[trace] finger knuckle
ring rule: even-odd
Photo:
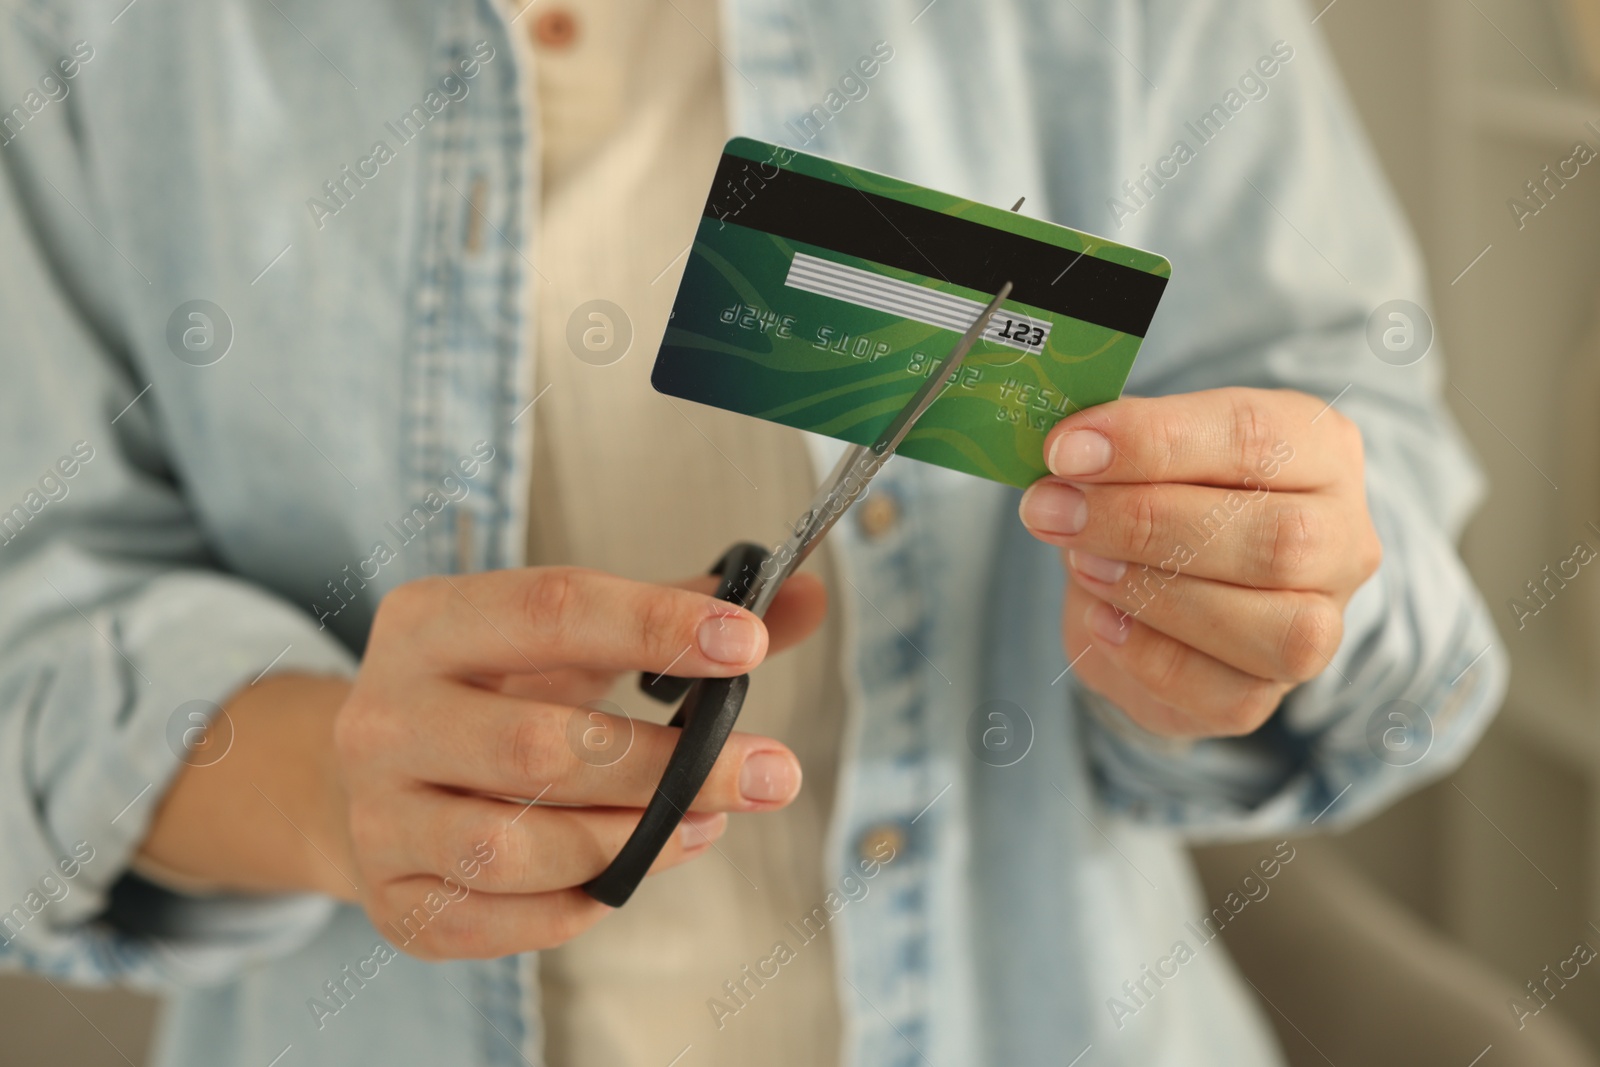
[[[333,724],[333,752],[341,765],[348,766],[365,762],[375,753],[384,751],[386,747],[386,735],[389,730],[383,706],[372,698],[358,685],[335,714]]]
[[[1311,570],[1311,566],[1322,546],[1323,536],[1319,521],[1310,509],[1298,504],[1289,503],[1276,508],[1265,548],[1265,577],[1273,587],[1290,588],[1305,580]]]
[[[587,572],[579,568],[558,566],[535,568],[520,586],[519,610],[537,634],[548,637],[560,634],[569,627],[580,595],[580,586]]]
[[[547,783],[553,780],[560,767],[558,747],[562,743],[551,728],[550,716],[531,712],[520,716],[511,730],[506,744],[500,747],[500,757],[503,762],[503,770],[511,781],[530,783]]]
[[[395,630],[402,633],[411,632],[421,624],[436,616],[441,599],[448,588],[447,580],[438,576],[430,576],[401,584],[385,594],[379,602],[374,615],[373,630]]]
[[[1324,670],[1339,647],[1343,630],[1342,617],[1333,605],[1319,599],[1299,606],[1291,612],[1280,652],[1280,658],[1287,680],[1298,683],[1313,679]]]
[[[1265,408],[1264,397],[1260,391],[1242,388],[1230,390],[1231,422],[1238,467],[1242,470],[1254,470],[1260,460],[1270,455],[1276,440],[1274,424]]]
[[[1148,428],[1152,443],[1152,462],[1155,468],[1151,479],[1158,481],[1165,480],[1182,467],[1185,454],[1191,446],[1191,436],[1183,420],[1174,413],[1167,410],[1161,417],[1152,420]]]
[[[685,640],[688,626],[683,600],[669,590],[663,589],[646,597],[642,610],[638,614],[638,644],[648,658],[658,658],[663,655],[670,659],[680,651],[680,641]]]
[[[1125,541],[1134,558],[1144,559],[1161,554],[1163,547],[1161,543],[1162,529],[1162,512],[1157,488],[1152,487],[1138,487],[1129,491],[1124,532]]]
[[[1182,685],[1189,653],[1185,646],[1174,640],[1163,638],[1154,638],[1145,642],[1136,659],[1136,670],[1141,683],[1157,699],[1175,704],[1182,695]]]

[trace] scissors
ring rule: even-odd
[[[749,541],[731,546],[710,570],[721,579],[716,596],[762,617],[786,579],[795,572],[842,515],[864,492],[867,486],[942,391],[1013,288],[1006,281],[942,361],[872,445],[849,447],[794,525],[792,536],[771,550]],[[608,867],[582,887],[594,900],[618,908],[629,899],[699,793],[735,724],[748,690],[749,676],[691,679],[643,672],[639,684],[644,693],[664,703],[683,698],[669,725],[683,728],[659,784],[638,825]]]

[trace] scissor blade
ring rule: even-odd
[[[762,616],[786,578],[798,569],[824,535],[864,491],[869,483],[932,403],[971,350],[1013,287],[1007,281],[964,333],[952,349],[872,446],[855,445],[846,450],[803,514],[796,521],[791,537],[775,548],[767,564],[749,584],[745,606]]]
[[[964,360],[1012,289],[1012,284],[1008,280],[965,332],[947,357],[943,360],[871,447],[872,453],[884,458],[893,453],[916,423],[937,398],[945,385]]]

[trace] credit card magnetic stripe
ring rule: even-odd
[[[787,286],[955,332],[964,332],[985,307],[984,303],[796,251],[786,279]],[[990,322],[983,335],[988,341],[1024,352],[1038,353],[1048,338],[1052,322],[1003,309]]]
[[[987,293],[994,293],[1007,281],[1014,282],[1013,301],[1142,338],[1146,334],[1168,280],[1164,277],[855,187],[776,167],[761,174],[760,185],[731,212],[722,207],[715,191],[748,182],[749,160],[725,153],[720,161],[704,216]]]

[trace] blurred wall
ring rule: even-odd
[[[1578,540],[1600,553],[1600,346],[1593,341],[1600,264],[1600,166],[1588,166],[1539,205],[1524,185],[1571,156],[1579,140],[1600,150],[1600,89],[1585,75],[1567,5],[1600,8],[1593,0],[1339,0],[1319,18],[1380,156],[1422,242],[1430,270],[1439,339],[1434,354],[1448,366],[1447,398],[1489,477],[1489,497],[1468,530],[1463,551],[1513,656],[1513,684],[1502,716],[1463,770],[1336,841],[1337,847],[1428,926],[1484,963],[1531,1007],[1525,984],[1569,957],[1580,938],[1600,948],[1600,746],[1595,662],[1600,648],[1600,567],[1580,567],[1577,578],[1549,582],[1547,568],[1571,559]],[[1527,1027],[1534,1028],[1554,1016],[1572,1023],[1592,1047],[1600,1047],[1600,968],[1585,967]],[[1541,209],[1520,222],[1508,205],[1513,196]],[[1514,599],[1537,614],[1514,611]],[[1504,1000],[1495,1009],[1515,1018]]]

